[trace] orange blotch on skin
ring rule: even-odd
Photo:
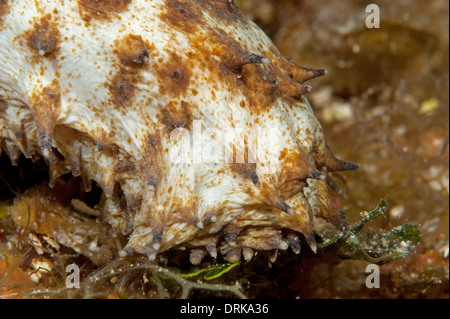
[[[132,67],[139,67],[145,65],[149,60],[150,55],[149,50],[146,43],[142,40],[141,36],[131,34],[127,34],[124,38],[115,41],[115,48],[113,51],[119,58],[122,64]]]
[[[172,53],[168,61],[165,62],[158,71],[160,82],[160,88],[159,90],[161,95],[168,95],[178,97],[186,92],[187,88],[189,87],[190,81],[192,74],[192,67],[176,54]]]
[[[10,9],[9,10],[9,5],[7,4],[7,0],[0,0],[0,25],[1,27],[3,17],[7,15],[8,14]]]
[[[119,14],[127,10],[128,6],[131,2],[131,0],[78,0],[78,5],[80,9],[80,13],[82,18],[88,23],[92,20],[107,21],[111,21],[115,18],[119,18]]]
[[[51,21],[51,14],[47,14],[38,20],[40,21],[35,22],[32,30],[26,31],[25,36],[26,37],[28,46],[38,55],[47,57],[54,56],[59,49],[60,35],[59,31],[56,24]]]

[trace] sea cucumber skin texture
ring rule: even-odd
[[[299,67],[282,56],[263,32],[253,23],[241,15],[232,1],[181,0],[37,1],[0,0],[0,140],[2,148],[14,164],[20,155],[33,159],[43,156],[50,166],[51,183],[67,172],[84,178],[86,190],[90,188],[90,181],[98,182],[104,192],[102,203],[103,216],[117,231],[130,237],[124,252],[145,254],[153,259],[158,252],[181,246],[197,247],[190,260],[198,262],[206,251],[215,258],[218,249],[229,261],[239,259],[243,249],[247,256],[254,250],[294,249],[296,239],[289,241],[285,233],[303,234],[313,249],[315,245],[312,233],[315,223],[326,221],[336,223],[338,218],[329,202],[325,177],[331,171],[355,169],[356,165],[338,160],[328,150],[321,127],[304,95],[310,88],[302,83],[323,74],[322,70]],[[203,131],[231,129],[254,132],[259,129],[273,135],[258,142],[258,151],[267,155],[278,149],[276,169],[267,174],[267,163],[260,162],[243,164],[222,162],[173,161],[173,151],[179,147],[173,132],[188,132],[192,135],[200,126]],[[237,141],[224,139],[224,148],[245,152],[249,150]],[[200,150],[208,150],[222,140],[213,134],[210,139],[202,139]]]

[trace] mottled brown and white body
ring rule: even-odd
[[[33,159],[44,156],[50,168],[51,182],[67,172],[83,177],[88,191],[92,180],[102,187],[104,194],[102,205],[103,216],[118,232],[131,235],[123,253],[143,253],[153,259],[157,253],[175,247],[193,247],[191,261],[198,264],[206,253],[217,257],[217,248],[230,261],[251,257],[254,250],[299,249],[298,234],[302,233],[314,250],[313,223],[322,220],[336,222],[337,218],[328,198],[325,176],[331,171],[354,169],[356,165],[339,161],[331,155],[325,143],[321,127],[304,95],[311,89],[302,83],[321,75],[325,71],[299,67],[283,57],[260,29],[240,14],[233,1],[223,0],[71,0],[56,1],[0,0],[0,143],[14,164],[21,154]],[[206,161],[203,155],[214,145],[232,156]],[[187,136],[193,145],[181,159],[174,155]],[[250,132],[263,132],[254,139],[244,138]],[[235,132],[235,139],[219,133],[225,131]],[[269,163],[261,159],[276,159]]]

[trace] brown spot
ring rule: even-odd
[[[170,101],[166,106],[165,110],[168,116],[167,119],[170,125],[176,128],[184,127],[188,122],[189,118],[190,105],[187,102],[183,101],[179,102],[175,101]]]
[[[111,21],[120,13],[126,11],[128,6],[131,2],[131,0],[78,0],[78,3],[80,10],[81,17],[86,21],[89,22],[92,20],[96,20]]]
[[[308,160],[308,157],[303,149],[284,148],[280,153],[279,160],[281,164],[282,172],[279,177],[279,186],[295,181],[305,181],[310,178],[314,179],[319,178],[321,174],[319,170],[314,167]]]
[[[233,40],[234,35],[231,35],[220,29],[208,29],[205,26],[203,33],[191,38],[191,48],[196,51],[187,53],[190,59],[195,61],[200,64],[202,68],[207,68],[213,73],[219,70],[224,75],[223,80],[227,81],[231,73],[241,74],[244,67],[250,64],[266,64],[271,62],[266,57],[248,51],[238,42]],[[221,76],[219,73],[215,76]]]
[[[52,121],[56,118],[61,104],[61,100],[60,87],[58,82],[55,78],[49,86],[45,87],[41,92],[33,92],[31,97],[32,101],[32,106],[31,108],[36,121],[38,122],[47,122]]]
[[[284,70],[276,66],[280,63],[276,63],[270,64],[246,64],[242,69],[242,78],[246,88],[245,93],[250,102],[252,109],[255,109],[257,112],[265,108],[271,107],[276,97],[283,97],[287,99],[293,98],[296,99],[300,99],[312,89],[308,86],[305,86],[291,78]]]
[[[193,225],[197,224],[198,220],[195,215],[195,209],[193,204],[185,201],[180,198],[176,197],[176,189],[170,199],[170,211],[174,213],[170,217],[172,222],[186,222]],[[169,203],[166,203],[167,207],[169,207]]]
[[[165,22],[174,27],[187,33],[193,33],[197,30],[203,25],[202,20],[203,14],[197,7],[192,5],[191,1],[173,0],[166,0],[165,4],[167,10],[160,15],[160,19]]]
[[[287,182],[278,187],[278,192],[282,198],[289,198],[297,194],[303,190],[307,185],[306,181],[302,180],[293,180],[289,182]]]
[[[178,97],[184,93],[187,89],[190,83],[190,79],[192,74],[191,67],[178,56],[173,52],[168,61],[163,65],[159,71],[160,87],[160,95],[169,95],[173,96]]]
[[[232,165],[233,169],[239,173],[244,175],[251,179],[254,185],[258,186],[260,185],[260,181],[258,176],[256,172],[256,164],[248,163],[233,163]]]
[[[131,34],[129,34],[120,40],[116,40],[115,43],[116,48],[113,52],[118,56],[122,64],[132,67],[138,67],[143,65],[149,61],[149,52],[147,46],[140,36]]]
[[[37,54],[47,57],[54,54],[59,48],[59,39],[60,35],[57,27],[55,23],[51,21],[51,14],[47,14],[38,21],[34,23],[33,29],[26,32],[27,42],[28,46],[34,50],[35,50]]]
[[[5,17],[9,12],[9,7],[7,3],[7,0],[0,0],[0,26],[1,26],[4,15]]]
[[[245,93],[247,97],[250,102],[250,108],[258,111],[262,109],[269,108],[271,107],[276,97],[276,94],[279,84],[276,77],[272,73],[268,72],[258,65],[251,64],[247,65],[243,68],[242,77],[246,88]]]
[[[126,70],[121,69],[112,79],[108,87],[109,91],[111,95],[111,103],[118,107],[125,107],[130,106],[133,101],[135,97],[136,91],[135,83],[140,80],[140,76],[126,71]]]

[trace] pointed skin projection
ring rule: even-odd
[[[312,90],[305,82],[326,74],[325,70],[300,67],[282,56],[269,39],[257,26],[242,15],[232,0],[84,0],[62,1],[0,0],[0,146],[15,165],[21,154],[30,159],[45,158],[50,170],[50,186],[67,172],[82,177],[88,192],[93,180],[103,189],[102,216],[118,233],[128,236],[128,242],[119,255],[144,254],[153,260],[160,252],[175,248],[190,248],[190,262],[198,265],[207,255],[215,258],[220,254],[230,262],[252,258],[256,251],[290,249],[299,254],[301,234],[315,251],[316,245],[312,231],[318,223],[334,222],[337,217],[327,195],[326,174],[331,171],[355,169],[357,164],[341,162],[331,154],[325,142],[321,127],[304,95]],[[191,147],[179,157],[182,140]]]

